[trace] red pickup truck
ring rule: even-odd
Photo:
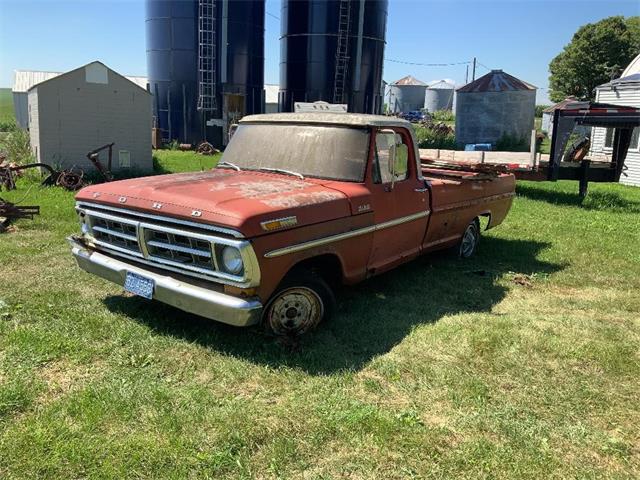
[[[480,217],[488,217],[487,229],[502,223],[514,197],[515,177],[505,173],[430,167],[421,163],[411,123],[391,117],[340,113],[285,113],[247,116],[240,123],[215,170],[140,178],[88,186],[80,191],[75,200],[83,234],[69,238],[76,261],[82,269],[119,284],[128,291],[209,318],[240,327],[263,322],[277,335],[301,335],[330,315],[334,305],[332,285],[353,284],[435,250],[456,248],[460,258],[473,255],[480,237]]]

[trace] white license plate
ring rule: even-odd
[[[155,284],[154,280],[137,274],[132,272],[127,272],[126,275],[124,287],[125,291],[135,294],[148,299],[152,299]]]

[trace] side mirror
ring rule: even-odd
[[[387,170],[392,176],[396,157],[396,148],[395,131],[388,129],[378,131],[376,138],[376,144],[379,151],[382,151],[383,146],[386,147],[388,157],[387,159]]]

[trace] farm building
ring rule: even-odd
[[[640,107],[640,55],[638,55],[625,70],[620,78],[596,87],[596,102],[602,103]],[[622,172],[620,183],[631,185],[640,186],[640,127],[635,127],[625,162],[626,169]],[[591,142],[590,157],[595,160],[611,159],[613,136],[613,129],[594,127]]]
[[[269,84],[264,84],[265,98],[265,102],[264,113],[278,113],[278,103],[279,85]]]
[[[28,92],[28,118],[31,146],[38,161],[60,167],[69,168],[75,165],[83,168],[91,165],[86,155],[90,151],[107,144],[114,143],[112,169],[115,171],[128,168],[140,171],[152,170],[151,133],[151,93],[97,61],[74,70],[45,80],[30,88]],[[104,150],[99,156],[101,163],[107,165],[108,153]]]
[[[541,125],[541,130],[546,133],[551,137],[553,129],[553,123],[552,123],[555,110],[563,107],[569,103],[577,101],[576,97],[570,96],[561,101],[548,107],[543,111]]]
[[[528,148],[530,144],[531,132],[534,127],[536,87],[500,70],[493,70],[487,74],[456,90],[456,141],[461,145],[480,143],[488,143],[495,145],[503,136],[508,135],[522,141]]]
[[[425,95],[427,84],[409,75],[389,85],[389,111],[393,113],[398,113],[419,110],[424,107]]]
[[[23,129],[28,129],[28,90],[39,83],[52,78],[62,75],[63,72],[33,71],[31,70],[16,70],[14,73],[14,80],[12,88],[12,92],[15,115],[17,124]],[[145,89],[147,85],[147,78],[140,76],[127,76],[125,77]]]

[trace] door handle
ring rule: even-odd
[[[428,188],[417,188],[413,191],[420,193],[428,191]]]

